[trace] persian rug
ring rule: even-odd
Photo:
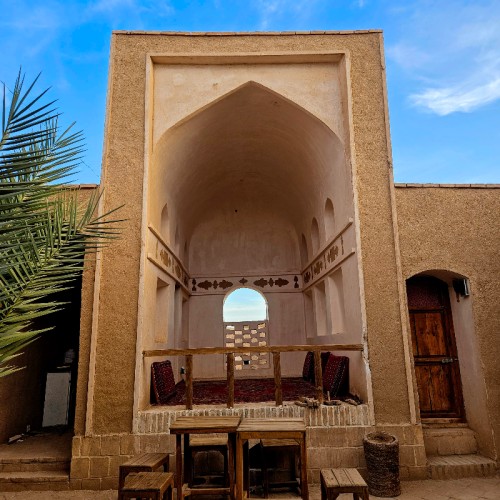
[[[270,402],[275,401],[275,392],[274,379],[270,378],[264,379],[235,379],[235,403],[247,403]],[[227,402],[228,392],[226,380],[213,380],[209,381],[203,380],[193,381],[193,403],[197,405],[218,404],[225,405]],[[313,398],[317,396],[314,386],[301,378],[282,378],[282,392],[284,401],[294,401],[304,396]],[[185,405],[186,382],[182,381],[176,384],[175,393],[166,400],[163,397],[160,404],[169,405]]]

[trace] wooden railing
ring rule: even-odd
[[[318,402],[323,403],[323,385],[321,365],[321,351],[363,351],[362,344],[331,344],[327,345],[293,345],[271,346],[233,347],[214,347],[179,349],[148,350],[143,352],[143,357],[186,356],[186,409],[192,409],[193,403],[193,355],[226,354],[228,394],[227,407],[234,408],[235,354],[254,352],[260,353],[267,352],[272,352],[275,389],[275,398],[276,406],[282,405],[283,401],[281,379],[281,352],[303,352],[312,351],[314,355],[314,383]]]

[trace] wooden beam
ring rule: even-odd
[[[227,408],[234,408],[234,377],[235,357],[233,352],[227,354],[227,377],[228,393]]]
[[[193,357],[191,353],[186,356],[186,409],[191,410],[193,406]]]
[[[275,391],[275,396],[276,406],[281,406],[283,403],[282,391],[281,374],[280,351],[272,352],[273,358],[274,375]]]
[[[299,345],[265,346],[233,347],[209,347],[199,348],[177,349],[145,350],[142,355],[145,357],[183,356],[194,355],[218,354],[239,353],[245,353],[249,352],[253,353],[270,352],[290,352],[311,351],[315,352],[328,351],[363,351],[363,344],[327,344],[323,345]]]

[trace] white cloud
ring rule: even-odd
[[[470,112],[482,106],[490,103],[500,98],[500,75],[491,81],[481,85],[472,85],[468,82],[465,86],[461,85],[453,87],[441,88],[428,88],[421,92],[410,96],[411,102],[415,105],[429,110],[439,115],[447,115],[456,112]]]
[[[425,0],[417,0],[403,11],[394,10],[395,21],[401,31],[398,41],[388,46],[387,51],[388,58],[405,71],[406,76],[414,80],[416,88],[409,96],[410,103],[419,108],[441,115],[445,115],[456,112],[469,112],[500,99],[500,8],[500,4],[490,1],[476,2],[472,3],[462,0],[435,2],[431,3]]]

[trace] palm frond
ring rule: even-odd
[[[96,252],[111,240],[119,236],[119,220],[109,218],[110,213],[96,216],[101,193],[95,192],[84,206],[78,203],[78,191],[65,185],[69,176],[73,174],[83,153],[83,134],[73,131],[73,125],[61,131],[58,124],[59,113],[54,106],[56,101],[42,102],[47,90],[37,94],[33,93],[38,76],[27,89],[23,91],[24,77],[20,70],[8,106],[5,85],[3,95],[0,146],[0,377],[13,373],[20,368],[12,363],[25,347],[52,328],[37,328],[38,319],[62,309],[66,303],[60,298],[54,299],[54,294],[70,289],[81,275],[86,251]]]

